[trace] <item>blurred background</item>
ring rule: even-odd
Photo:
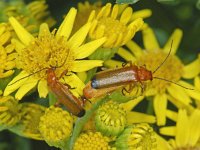
[[[152,10],[152,16],[146,19],[145,18],[145,22],[149,24],[154,30],[158,40],[159,40],[161,46],[165,45],[164,44],[175,28],[179,28],[183,30],[183,38],[181,43],[177,54],[182,60],[186,64],[197,58],[200,51],[200,1],[198,0],[168,0],[170,1],[164,0],[140,0],[136,3],[131,5],[134,11],[148,8]],[[42,141],[30,140],[19,136],[7,131],[0,131],[0,150],[53,150],[57,148],[49,147],[46,143]],[[70,7],[77,7],[77,2],[84,2],[84,0],[79,1],[77,0],[46,0],[47,3],[52,16],[58,23],[53,27],[58,27],[60,22],[62,21],[63,17],[68,11]],[[138,32],[134,38],[134,40],[142,46],[141,34]],[[104,4],[108,2],[115,3],[115,1],[103,0],[101,2]],[[23,0],[27,4],[31,2],[31,0]],[[4,3],[9,3],[9,0],[0,0],[6,2]],[[88,2],[93,3],[97,1],[91,0]],[[139,105],[136,109],[142,109]],[[3,11],[0,12],[3,13]]]

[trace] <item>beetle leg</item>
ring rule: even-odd
[[[123,95],[125,95],[125,91],[127,93],[131,93],[131,92],[133,89],[135,85],[135,83],[131,83],[133,84],[129,84],[129,88],[128,89],[125,87],[123,87],[122,92]]]
[[[140,82],[140,86],[142,90],[143,91],[141,91],[143,95],[144,92],[146,87],[144,83],[142,82]]]
[[[61,74],[59,78],[57,79],[61,79],[64,75],[67,75],[68,71],[69,70],[64,70]]]
[[[123,62],[122,65],[122,67],[124,67],[128,65],[128,63],[131,67],[132,65],[132,61],[126,61],[128,62]]]
[[[56,107],[60,107],[62,105],[58,102],[57,102],[53,105]]]

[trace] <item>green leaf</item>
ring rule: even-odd
[[[140,0],[116,0],[116,3],[121,4],[133,4],[139,1]]]
[[[73,146],[76,140],[80,134],[83,127],[86,123],[91,117],[96,110],[97,110],[100,105],[101,105],[106,101],[110,99],[109,96],[105,96],[105,97],[99,100],[94,104],[90,110],[86,111],[86,113],[82,118],[78,118],[76,122],[75,121],[75,125],[73,131],[72,136],[70,140],[70,142],[68,146],[68,149],[71,150],[73,149]]]
[[[49,106],[54,105],[57,101],[56,97],[55,96],[52,92],[49,92],[48,96],[49,94]]]
[[[111,59],[118,50],[118,48],[98,48],[93,54],[89,56],[89,60],[90,59],[105,60],[103,61]]]

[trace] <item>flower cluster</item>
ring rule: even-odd
[[[0,2],[3,10],[0,14],[0,118],[0,130],[6,130],[27,138],[44,141],[49,145],[65,150],[103,149],[107,150],[116,149],[132,150],[136,149],[147,150],[165,150],[200,149],[200,75],[200,57],[187,64],[176,54],[183,36],[183,31],[179,28],[175,29],[164,45],[160,45],[152,27],[144,21],[152,15],[152,11],[148,9],[133,11],[133,6],[108,3],[104,5],[100,2],[92,4],[88,2],[78,4],[77,8],[71,7],[58,28],[52,28],[56,21],[51,17],[45,0],[41,0],[26,4],[22,1]],[[139,45],[133,37],[138,34],[142,34],[143,46]],[[149,105],[139,110],[144,103]],[[173,123],[173,127],[169,125],[169,120]],[[43,105],[43,101],[48,102]]]

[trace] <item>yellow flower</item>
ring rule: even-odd
[[[66,111],[62,110],[61,108],[57,108],[53,106],[49,107],[51,108],[46,109],[45,114],[41,117],[39,125],[39,129],[42,136],[47,143],[51,146],[60,147],[58,148],[64,149],[65,146],[67,141],[71,134],[73,127],[73,119],[71,115]]]
[[[120,134],[124,129],[126,125],[127,120],[126,119],[126,112],[123,108],[119,106],[119,104],[113,101],[108,101],[99,107],[95,113],[95,122],[96,130],[101,132],[103,135],[110,136],[116,136]]]
[[[153,72],[153,77],[157,77],[172,81],[184,86],[191,88],[193,88],[193,86],[182,80],[181,81],[182,76],[183,78],[189,74],[193,78],[197,71],[188,69],[188,66],[184,66],[184,65],[181,61],[175,54],[177,50],[182,37],[182,32],[180,29],[176,29],[172,34],[163,48],[160,48],[152,29],[148,26],[142,31],[143,35],[144,50],[140,47],[133,41],[130,41],[125,45],[129,48],[130,52],[123,48],[119,48],[118,54],[127,61],[131,61],[138,66],[145,65],[148,70],[155,71],[158,66],[162,63],[169,53],[172,41],[173,39],[173,43],[171,53],[166,62],[154,73]],[[160,80],[154,78],[152,81],[146,82],[147,86],[145,96],[150,97],[148,96],[153,96],[153,103],[154,111],[156,115],[157,119],[157,125],[164,125],[166,122],[166,113],[167,101],[170,95],[179,101],[180,101],[186,105],[188,105],[192,102],[191,97],[193,98],[199,96],[200,92],[185,89],[172,83]],[[113,67],[117,65],[120,66],[121,62],[110,60],[105,63],[108,66]],[[199,63],[196,63],[197,68]]]
[[[23,28],[15,18],[11,17],[9,20],[15,31],[19,39],[20,40],[15,39],[14,38],[12,42],[16,44],[16,49],[19,55],[18,60],[18,67],[22,68],[21,73],[17,76],[9,83],[4,92],[4,95],[8,95],[14,91],[18,89],[15,95],[16,99],[21,99],[25,94],[36,86],[37,86],[40,97],[44,97],[48,94],[48,90],[46,78],[47,76],[45,68],[51,68],[51,66],[58,67],[55,72],[58,78],[63,72],[67,70],[69,75],[63,77],[65,82],[73,87],[75,86],[75,89],[78,94],[82,94],[82,90],[84,86],[82,82],[73,72],[81,72],[86,71],[92,68],[103,65],[101,60],[79,60],[88,56],[92,53],[105,42],[106,38],[102,38],[83,44],[84,41],[91,26],[90,22],[86,24],[81,28],[70,38],[70,34],[72,30],[76,14],[76,9],[71,8],[69,12],[65,18],[63,22],[58,29],[55,34],[55,29],[51,34],[47,24],[42,24],[40,27],[39,36],[35,38]]]
[[[1,23],[0,26],[0,65],[0,78],[4,78],[9,76],[13,74],[14,72],[13,68],[14,69],[16,65],[15,63],[16,53],[14,52],[15,48],[16,47],[12,44],[11,43],[11,38],[12,34],[10,30],[9,29],[9,25],[5,23]]]
[[[48,9],[48,5],[46,4],[46,0],[42,0],[38,1],[34,1],[30,3],[26,6],[28,12],[29,11],[31,12],[27,13],[27,15],[29,14],[31,15],[34,20],[35,18],[35,23],[38,25],[44,22],[48,24],[50,28],[51,27],[54,25],[55,25],[56,21],[50,16],[50,11]]]
[[[43,140],[43,137],[41,135],[38,126],[39,128],[40,117],[45,114],[44,113],[46,108],[40,105],[31,103],[22,103],[21,106],[20,112],[21,116],[21,120],[16,125],[11,128],[9,128],[9,130],[21,136],[28,138],[30,138],[38,140]]]
[[[85,125],[84,129],[85,131],[90,130],[97,130],[101,132],[101,133],[105,135],[109,135],[113,136],[118,134],[125,129],[124,128],[124,127],[130,125],[138,123],[155,123],[156,121],[156,117],[152,115],[150,115],[143,113],[135,111],[133,111],[134,107],[138,105],[143,99],[145,97],[141,96],[133,100],[131,100],[125,103],[121,103],[121,104],[115,102],[115,100],[112,100],[106,103],[105,103],[100,107],[99,107],[95,113],[91,118]],[[92,102],[93,104],[93,100],[92,98]]]
[[[107,41],[104,43],[103,47],[110,48],[121,46],[125,44],[130,40],[132,39],[136,32],[140,30],[143,24],[143,22],[142,18],[137,18],[137,19],[133,21],[131,20],[132,14],[132,8],[130,7],[125,8],[121,14],[120,16],[119,13],[119,5],[115,4],[112,9],[112,5],[108,2],[104,7],[103,6],[97,15],[95,15],[95,11],[92,11],[88,20],[89,22],[92,21],[92,26],[89,32],[89,37],[92,39],[97,39],[103,37],[107,37]]]
[[[127,127],[122,133],[116,140],[115,145],[117,148],[118,149],[124,149],[128,150],[137,149],[156,150],[157,150],[157,143],[156,136],[155,132],[154,132],[152,127],[145,123],[139,123],[141,124],[137,124]]]
[[[7,22],[8,18],[12,16],[16,17],[16,18],[28,31],[35,32],[35,30],[39,30],[37,26],[43,22],[46,22],[51,27],[55,24],[55,20],[50,16],[50,12],[48,10],[48,5],[47,5],[45,0],[40,0],[42,1],[34,1],[30,3],[27,6],[23,1],[11,2],[6,2],[5,6],[3,8],[2,7],[3,11],[1,18],[2,19],[1,21]]]
[[[76,141],[74,145],[74,146],[73,150],[87,150],[85,149],[89,150],[92,149],[94,150],[99,149],[106,150],[110,150],[111,148],[108,143],[110,140],[109,138],[104,136],[99,132],[90,132],[92,131],[89,132],[80,134],[80,135]]]
[[[13,126],[20,121],[21,117],[20,111],[21,107],[22,106],[18,105],[18,101],[13,98],[14,97],[8,96],[6,97],[0,97],[0,128],[8,128]]]
[[[77,7],[78,11],[77,12],[77,16],[74,23],[74,27],[72,33],[76,32],[80,27],[86,23],[90,14],[92,10],[95,10],[96,12],[100,12],[99,11],[101,7],[101,3],[100,1],[96,2],[93,4],[91,4],[87,1],[83,2],[85,3],[79,2]]]
[[[169,142],[171,145],[171,149],[174,150],[195,150],[200,149],[200,141],[199,143],[200,135],[200,110],[197,109],[193,111],[194,112],[190,115],[188,115],[186,110],[182,109],[181,109],[177,112],[179,113],[174,113],[175,120],[176,122],[176,126],[172,126],[164,127],[160,129],[160,133],[169,136],[173,136],[174,138],[175,139],[171,139]]]

